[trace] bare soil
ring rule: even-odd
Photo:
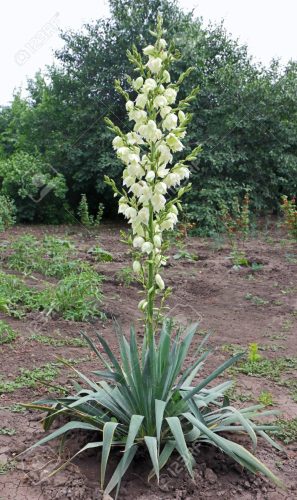
[[[246,243],[246,251],[249,261],[263,265],[261,269],[243,268],[237,270],[233,268],[228,243],[193,237],[186,240],[186,250],[197,257],[196,261],[172,258],[178,251],[173,245],[170,250],[171,258],[164,272],[165,283],[173,287],[173,293],[169,300],[170,314],[184,324],[200,319],[198,343],[202,333],[212,331],[209,343],[215,351],[204,369],[205,374],[229,355],[227,351],[241,347],[245,350],[249,343],[256,342],[264,350],[260,353],[269,359],[297,356],[297,245],[286,240],[281,230],[273,228],[257,234]],[[112,323],[113,315],[127,331],[131,322],[135,322],[140,339],[142,334],[138,316],[139,286],[123,284],[116,273],[131,264],[128,248],[120,242],[120,226],[104,224],[97,235],[91,235],[77,227],[20,226],[0,235],[0,242],[11,241],[23,234],[32,234],[38,237],[48,234],[68,236],[79,248],[79,257],[88,260],[106,278],[103,285],[104,301],[102,307],[109,319],[82,323],[67,321],[57,318],[47,319],[40,313],[32,313],[19,320],[0,313],[0,318],[8,322],[18,333],[17,341],[1,346],[1,378],[10,381],[24,368],[30,369],[55,361],[57,357],[79,360],[79,369],[87,373],[95,368],[95,361],[87,348],[69,346],[57,347],[44,345],[30,339],[32,332],[56,338],[58,333],[71,338],[77,338],[81,329],[90,334],[99,331],[117,350],[117,345]],[[0,500],[101,499],[98,483],[99,461],[95,454],[86,454],[48,480],[49,472],[78,449],[78,441],[84,439],[83,435],[72,439],[60,457],[57,443],[39,448],[14,460],[16,456],[43,435],[40,414],[29,411],[14,412],[13,404],[35,400],[48,391],[43,385],[36,388],[24,388],[0,396],[1,428],[14,429],[15,435],[0,435],[0,486]],[[204,447],[197,448],[194,480],[189,479],[179,460],[174,458],[161,477],[160,485],[146,479],[150,467],[146,456],[139,455],[123,482],[120,498],[145,500],[194,499],[241,499],[272,500],[297,498],[297,442],[288,445],[285,452],[279,452],[260,439],[256,455],[281,478],[286,486],[284,490],[277,488],[261,477],[252,476],[217,450]],[[273,394],[274,408],[279,408],[284,419],[297,417],[297,403],[293,398],[291,388],[265,377],[255,377],[239,374],[236,378],[236,393],[251,400],[244,404],[239,396],[238,406],[257,402],[262,390]],[[98,243],[114,255],[114,262],[97,264],[87,252],[90,247]],[[68,386],[71,374],[63,368],[54,383]],[[293,380],[296,375],[292,370],[283,377]],[[249,440],[236,438],[250,449]],[[39,277],[30,281],[37,287]],[[119,455],[115,452],[113,459],[115,464]]]

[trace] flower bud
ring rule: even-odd
[[[135,260],[133,263],[133,269],[134,273],[139,274],[141,270],[141,266],[140,262]]]
[[[159,275],[161,274],[156,274],[155,279],[157,286],[161,289],[159,290],[163,290],[165,287],[164,281],[163,280],[161,276]]]

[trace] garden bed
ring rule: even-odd
[[[241,498],[246,499],[294,499],[297,494],[297,420],[297,386],[296,378],[297,368],[297,245],[289,242],[279,230],[260,233],[246,243],[245,249],[248,260],[262,265],[238,268],[230,266],[230,248],[223,241],[188,237],[182,252],[172,242],[169,262],[163,273],[166,284],[173,287],[172,297],[169,301],[171,315],[185,325],[190,321],[200,320],[197,343],[206,332],[212,332],[209,342],[215,351],[203,370],[205,374],[232,353],[248,349],[249,344],[256,343],[261,358],[258,363],[251,363],[246,359],[229,373],[237,381],[229,397],[239,406],[245,402],[260,402],[281,410],[283,418],[291,423],[283,426],[279,437],[286,442],[286,453],[279,452],[260,440],[256,455],[283,480],[287,487],[286,491],[279,490],[265,480],[242,471],[240,467],[217,451],[200,447],[197,451],[197,463],[194,482],[188,478],[179,460],[173,460],[161,476],[160,486],[146,481],[149,464],[145,456],[140,456],[124,479],[120,498],[157,499]],[[72,242],[77,254],[75,258],[84,261],[105,278],[102,285],[103,297],[99,307],[106,319],[96,316],[89,321],[71,321],[64,319],[60,313],[49,314],[41,309],[27,311],[19,318],[7,313],[4,309],[0,316],[16,333],[16,337],[1,345],[0,448],[1,498],[11,500],[83,499],[88,500],[101,498],[98,485],[98,458],[95,454],[83,456],[51,479],[46,479],[49,472],[76,449],[78,439],[70,440],[60,459],[57,443],[46,446],[10,462],[16,455],[31,445],[43,434],[38,413],[24,411],[17,403],[34,401],[51,389],[40,385],[39,380],[68,388],[72,375],[58,360],[65,357],[85,372],[99,367],[80,336],[81,329],[91,335],[98,330],[117,349],[116,337],[113,331],[112,317],[116,318],[126,331],[133,320],[141,340],[141,325],[137,320],[137,304],[139,300],[139,288],[131,280],[131,260],[126,246],[119,241],[119,225],[102,225],[97,233],[90,234],[78,227],[17,227],[1,234],[2,252],[2,271],[23,277],[30,288],[40,290],[48,283],[54,286],[60,278],[26,270],[26,276],[9,266],[10,244],[22,235],[31,234],[41,241],[46,234]],[[113,261],[102,262],[89,249],[98,245],[113,255]]]

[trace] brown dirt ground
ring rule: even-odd
[[[256,342],[265,349],[262,354],[271,359],[281,356],[297,356],[297,246],[287,240],[281,230],[276,228],[258,233],[246,243],[246,252],[250,261],[264,264],[261,270],[253,271],[249,268],[234,270],[229,258],[230,248],[220,241],[189,237],[186,242],[186,250],[198,256],[198,261],[175,260],[171,258],[164,272],[166,284],[173,287],[173,294],[169,301],[171,312],[181,323],[200,319],[200,333],[212,331],[210,343],[214,350],[213,356],[204,368],[205,373],[228,356],[226,351],[231,343],[246,348],[249,343]],[[97,330],[117,349],[111,317],[115,316],[126,330],[132,321],[137,322],[137,304],[139,300],[139,288],[134,283],[128,286],[121,283],[115,273],[130,264],[130,257],[126,247],[119,240],[119,226],[104,224],[97,236],[88,234],[77,227],[17,227],[1,235],[0,241],[11,241],[22,234],[42,236],[46,233],[68,236],[79,247],[80,257],[93,261],[86,251],[96,242],[114,255],[114,262],[93,265],[106,278],[103,286],[105,297],[103,307],[109,318],[105,321],[98,320],[88,323],[69,322],[58,318],[44,321],[41,314],[30,314],[21,320],[13,319],[0,312],[0,319],[5,319],[19,334],[14,343],[1,346],[1,372],[3,379],[10,380],[23,368],[37,367],[61,357],[74,359],[89,358],[79,363],[79,369],[88,372],[95,368],[95,363],[86,348],[46,346],[29,339],[33,331],[53,337],[59,332],[66,336],[76,337],[82,329],[90,334]],[[280,490],[264,480],[247,473],[218,451],[203,447],[198,448],[194,481],[189,479],[178,459],[173,460],[162,476],[160,485],[146,480],[149,465],[145,457],[140,454],[123,481],[120,498],[132,498],[142,500],[158,500],[175,499],[186,500],[207,498],[272,500],[297,498],[297,442],[287,445],[285,453],[278,452],[260,439],[256,455],[282,479],[288,489]],[[98,487],[98,456],[86,454],[51,479],[47,479],[48,474],[60,460],[56,443],[35,450],[15,461],[11,471],[0,476],[0,500],[101,499],[101,494]],[[11,459],[43,435],[39,415],[28,411],[17,413],[11,411],[11,404],[35,400],[46,392],[44,386],[32,389],[25,388],[0,396],[1,427],[14,428],[14,436],[0,435],[0,460]],[[297,417],[297,406],[288,387],[282,386],[268,379],[239,375],[236,382],[236,392],[250,395],[251,401],[256,401],[263,390],[271,392],[274,398],[274,407],[281,410],[284,418]],[[68,384],[70,375],[64,368],[57,379],[57,383]],[[247,294],[262,298],[266,303],[256,304],[245,298]],[[296,373],[286,373],[287,378],[294,378]],[[170,251],[172,257],[177,251],[173,246]],[[72,451],[66,448],[63,459]],[[75,449],[77,439],[69,445]],[[197,334],[197,342],[202,338]]]

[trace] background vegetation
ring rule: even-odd
[[[294,196],[297,191],[297,63],[292,61],[284,68],[274,60],[268,69],[255,64],[248,54],[246,47],[240,45],[228,35],[222,25],[205,27],[201,20],[181,11],[175,1],[163,0],[110,0],[111,17],[85,26],[78,32],[71,31],[60,33],[65,46],[56,53],[57,63],[28,81],[28,95],[24,98],[17,91],[11,104],[0,108],[0,194],[10,197],[16,205],[18,220],[55,223],[69,221],[71,212],[76,214],[82,192],[86,194],[91,214],[96,215],[99,201],[105,205],[105,216],[115,216],[116,204],[103,180],[106,173],[115,179],[121,174],[122,167],[111,149],[111,134],[104,125],[103,117],[107,115],[125,130],[129,127],[124,111],[123,100],[114,91],[113,84],[116,77],[124,84],[124,75],[131,71],[125,52],[133,43],[139,48],[149,41],[148,28],[155,24],[158,10],[162,12],[169,37],[183,53],[183,58],[176,66],[176,75],[190,65],[196,67],[184,88],[185,95],[198,83],[202,89],[193,107],[194,114],[187,138],[188,148],[200,143],[204,148],[192,170],[194,188],[188,196],[189,216],[196,222],[200,232],[210,232],[217,227],[216,211],[223,202],[228,203],[236,196],[242,196],[249,188],[252,209],[260,213],[278,210],[281,195]],[[45,186],[49,186],[45,197],[36,203]]]

